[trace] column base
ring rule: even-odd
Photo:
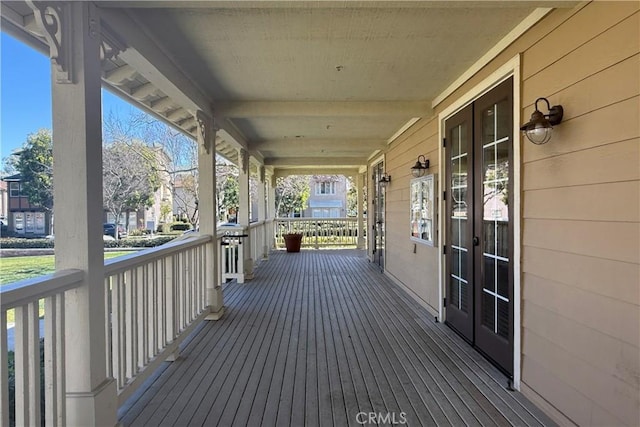
[[[108,378],[97,387],[89,392],[66,392],[66,401],[67,425],[86,426],[113,426],[117,425],[118,400],[115,380],[112,378]]]
[[[252,280],[254,277],[253,271],[254,269],[254,263],[253,259],[249,258],[244,260],[244,280]]]
[[[224,316],[225,312],[226,311],[224,306],[214,312],[210,312],[205,318],[205,320],[215,321],[219,320]]]

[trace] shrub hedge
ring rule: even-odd
[[[175,239],[175,235],[162,235],[151,238],[143,237],[132,237],[119,240],[108,240],[104,241],[104,248],[126,248],[153,247],[161,245]],[[54,248],[54,239],[37,239],[15,238],[0,238],[0,248],[15,249],[19,249]]]

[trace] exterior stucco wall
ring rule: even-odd
[[[521,118],[526,121],[538,96],[565,107],[564,122],[555,128],[551,142],[539,147],[521,138],[521,250],[522,390],[562,424],[597,425],[637,425],[640,419],[640,107],[639,2],[593,2],[550,13],[438,106],[435,116],[517,54],[521,59]],[[431,172],[439,172],[438,145],[440,140],[437,117],[419,121],[392,144],[386,154],[387,171],[394,177],[387,194],[387,273],[409,289],[420,300],[436,310],[438,306],[438,255],[443,243],[440,235],[437,248],[417,245],[415,254],[409,236],[409,185],[411,165],[421,153],[431,160]]]

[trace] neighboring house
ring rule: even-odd
[[[30,204],[28,198],[22,194],[23,184],[20,174],[15,174],[2,179],[4,185],[7,193],[6,216],[8,229],[8,233],[23,236],[39,236],[46,235],[49,228],[51,216],[44,209]],[[4,195],[2,195],[3,211],[2,215],[5,215],[4,210]]]
[[[149,230],[155,230],[158,224],[172,220],[171,211],[173,204],[173,195],[171,181],[171,177],[168,171],[171,160],[162,148],[155,149],[159,170],[160,185],[153,198],[153,203],[151,207],[138,211],[136,218],[137,224],[137,228],[143,228]],[[131,227],[131,221],[129,221],[129,227]]]
[[[195,191],[196,179],[192,174],[179,174],[174,177],[172,200],[172,211],[175,216],[180,219],[186,218],[190,220],[195,217],[198,205]]]
[[[7,182],[4,181],[0,181],[0,221],[3,227],[3,232],[5,227],[8,223],[8,189]]]
[[[303,214],[304,217],[324,218],[337,218],[346,217],[347,195],[347,180],[345,176],[311,176],[309,181],[310,191],[310,195],[308,201],[308,207]]]
[[[169,156],[160,148],[155,148],[158,165],[158,171],[160,179],[160,185],[154,194],[153,199],[153,204],[147,208],[142,208],[136,211],[123,212],[119,222],[129,231],[138,229],[149,230],[156,230],[159,223],[172,221],[171,213],[171,209],[173,205],[173,195],[171,187],[171,177],[168,171],[168,166],[170,162]],[[116,222],[112,214],[105,210],[105,222],[113,223]],[[162,206],[167,206],[164,210]]]

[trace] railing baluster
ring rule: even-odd
[[[134,309],[135,309],[134,290],[134,273],[130,270],[125,273],[125,324],[126,332],[125,336],[126,340],[126,360],[125,358],[126,367],[125,384],[129,378],[133,378],[135,371],[134,365],[137,358],[134,334],[136,319]]]
[[[118,329],[118,349],[119,347],[117,363],[118,362],[117,368],[119,387],[123,387],[126,382],[127,356],[127,329],[126,325],[127,321],[126,303],[127,305],[126,288],[126,273],[120,273],[117,275],[118,291]]]
[[[149,352],[152,358],[157,355],[159,349],[158,340],[159,332],[158,323],[159,301],[157,269],[157,264],[161,261],[155,260],[148,265],[148,270],[150,278],[152,290],[150,297],[148,301],[150,314],[150,323],[151,339],[149,345]]]
[[[8,366],[7,329],[7,310],[0,310],[0,377],[1,381],[0,392],[0,425],[7,426],[9,425],[9,409]]]
[[[112,328],[112,302],[111,295],[112,289],[111,282],[112,278],[109,276],[105,276],[104,283],[104,299],[106,320],[105,325],[106,353],[106,371],[108,377],[113,377],[112,367],[113,368],[112,356],[113,357],[111,349],[113,345]]]
[[[148,322],[147,321],[147,294],[148,292],[146,284],[146,268],[143,266],[139,266],[136,270],[136,296],[137,300],[136,309],[138,317],[137,320],[137,349],[138,353],[136,370],[136,374],[146,365],[148,360],[147,355]]]
[[[16,425],[40,425],[40,359],[38,301],[16,307],[15,316],[15,390],[16,396],[15,403]]]
[[[65,366],[63,366],[64,356],[64,294],[58,294],[45,299],[45,338],[44,342],[45,352],[44,366],[45,374],[45,425],[52,425],[61,426],[65,424],[64,412],[65,408]]]

